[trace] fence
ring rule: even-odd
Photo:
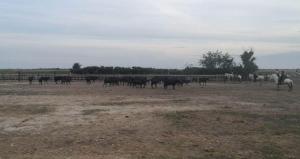
[[[27,81],[29,77],[35,77],[35,79],[38,79],[40,77],[50,77],[51,80],[53,80],[55,76],[70,76],[73,78],[71,79],[76,81],[85,80],[85,77],[90,76],[94,76],[98,77],[98,79],[102,80],[107,77],[124,77],[126,76],[135,77],[139,76],[146,77],[149,79],[150,79],[155,76],[160,76],[177,77],[196,78],[209,78],[209,80],[214,81],[219,81],[223,80],[224,75],[167,75],[147,74],[148,75],[140,74],[128,74],[124,75],[116,74],[115,75],[109,74],[66,74],[46,73],[37,73],[39,74],[33,73],[18,73],[16,74],[0,74],[0,81]]]

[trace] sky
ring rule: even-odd
[[[36,0],[0,0],[0,68],[51,68],[56,67],[67,68],[71,67],[73,63],[78,62],[85,66],[123,66],[128,67],[133,66],[169,68],[183,68],[190,64],[197,66],[202,54],[209,51],[220,50],[228,53],[237,58],[245,50],[254,49],[259,67],[270,68],[284,67],[289,68],[300,68],[300,0],[294,0],[221,0],[161,0],[157,1],[149,0],[50,0],[46,1]]]

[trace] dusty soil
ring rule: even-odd
[[[91,159],[95,158],[116,159],[226,159],[234,158],[245,159],[280,159],[284,158],[291,159],[299,158],[300,154],[300,90],[296,87],[293,92],[288,92],[286,87],[282,87],[280,91],[276,90],[273,84],[265,84],[261,87],[257,84],[244,83],[240,84],[232,83],[208,83],[208,87],[202,88],[195,84],[178,88],[174,90],[154,89],[148,88],[144,89],[123,87],[102,87],[101,82],[93,85],[77,82],[69,86],[50,84],[42,87],[36,84],[31,86],[26,83],[6,82],[0,82],[0,159],[17,159],[21,158],[36,159]]]

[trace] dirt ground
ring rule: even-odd
[[[146,89],[123,87],[103,87],[100,82],[89,86],[83,82],[75,82],[70,86],[50,84],[45,86],[35,84],[31,86],[26,83],[8,82],[1,81],[0,86],[0,159],[51,159],[55,158],[62,159],[157,159],[272,159],[295,159],[300,158],[300,89],[296,87],[292,92],[288,92],[286,87],[282,87],[280,91],[276,90],[273,84],[267,83],[262,86],[252,83],[244,83],[240,84],[232,83],[208,83],[208,87],[202,88],[195,84],[190,85],[171,90],[144,88]]]

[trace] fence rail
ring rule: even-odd
[[[0,81],[9,81],[7,80],[14,81],[23,81],[28,80],[29,77],[35,77],[35,79],[38,79],[40,77],[50,77],[51,80],[53,80],[55,76],[70,76],[73,78],[71,79],[76,81],[85,80],[85,77],[90,76],[95,76],[102,80],[107,77],[123,77],[127,76],[134,77],[138,77],[143,76],[141,77],[146,77],[149,79],[155,76],[163,76],[178,77],[197,78],[209,78],[209,80],[215,81],[219,81],[223,80],[224,75],[172,75],[152,74],[146,74],[148,75],[142,74],[113,74],[115,75],[109,74],[65,74],[45,73],[33,74],[23,73],[20,73],[16,74],[0,74]]]

